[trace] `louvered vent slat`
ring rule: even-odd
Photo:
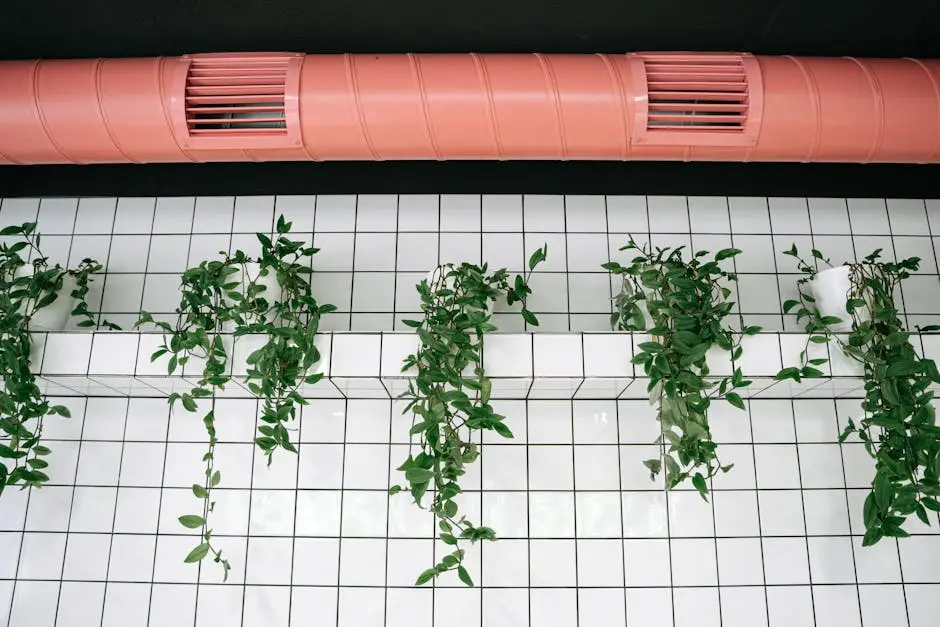
[[[191,136],[269,136],[274,137],[287,135],[285,103],[288,63],[285,58],[231,57],[211,59],[193,59],[186,78],[185,101],[185,120]]]
[[[749,90],[748,79],[743,62],[737,57],[701,56],[694,59],[659,57],[654,55],[644,58],[647,80],[648,100],[647,131],[691,132],[705,131],[736,134],[744,132],[749,112]]]

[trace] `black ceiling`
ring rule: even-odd
[[[163,0],[152,1],[102,0],[3,0],[0,4],[0,58],[131,56],[171,55],[192,52],[269,50],[309,52],[518,52],[617,52],[633,50],[733,50],[772,54],[940,57],[940,2],[933,0],[648,0],[479,0],[470,3],[445,0]]]
[[[734,50],[765,54],[940,57],[940,0],[633,0],[481,0],[461,3],[447,0],[122,0],[0,0],[0,59],[111,57],[173,55],[194,52],[275,50],[310,52],[485,52],[614,53],[635,50]],[[238,193],[303,193],[389,191],[476,191],[681,193],[831,195],[940,196],[940,166],[884,166],[640,163],[489,163],[401,163],[341,164],[236,164],[137,166],[0,167],[0,195]]]

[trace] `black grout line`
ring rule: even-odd
[[[100,311],[104,309],[104,298],[106,293],[108,278],[108,272],[102,272],[101,297],[97,305],[94,309],[97,315],[96,328],[101,325],[105,315]],[[114,229],[117,217],[117,200],[115,199],[111,231],[108,238],[108,246],[104,261],[101,263],[106,270],[110,263],[110,256],[113,245],[114,233]]]
[[[846,505],[846,513],[848,529],[851,535],[851,513],[852,507],[849,498],[847,475],[845,467],[845,462],[843,450],[843,445],[838,445],[839,457],[842,470],[842,475],[843,485],[842,489]],[[861,597],[858,573],[854,539],[850,536],[849,540],[850,544],[850,553],[852,557],[852,563],[855,580],[855,586],[860,622],[860,627],[864,627],[864,617],[861,602]],[[835,399],[833,399],[833,419],[837,432],[838,430],[838,412]],[[907,613],[905,599],[905,614]]]
[[[475,586],[482,589],[513,590],[556,590],[560,589],[573,590],[581,589],[604,590],[619,590],[624,587],[619,585],[609,586],[575,586],[552,585],[543,586]],[[293,586],[300,589],[309,588],[328,589],[332,588],[353,589],[382,589],[386,586],[379,584],[338,585],[334,584],[304,584]],[[177,581],[121,580],[111,580],[111,583],[128,584],[142,584],[194,586],[192,582]],[[245,583],[244,588],[289,588],[292,584],[286,583]],[[709,589],[719,587],[712,584],[683,584],[674,586],[678,589]],[[721,588],[735,588],[739,589],[762,588],[764,584],[723,584]],[[897,587],[899,582],[874,582],[863,585],[873,587]],[[807,586],[807,584],[781,583],[783,584],[766,584],[768,588],[781,587],[790,588]],[[814,587],[846,587],[852,585],[843,583],[813,583]],[[19,578],[19,582],[57,582],[58,580],[35,578]],[[101,583],[103,582],[75,579],[63,579],[62,583]],[[641,586],[627,588],[633,590],[664,589],[668,586]],[[388,589],[403,589],[414,590],[415,586],[405,585],[389,585]],[[445,590],[463,590],[455,586],[445,586]],[[937,585],[935,584],[915,583],[914,585]],[[13,580],[0,578],[0,582]],[[207,585],[221,585],[219,584],[203,584]]]
[[[754,539],[763,538],[767,539],[834,538],[862,538],[862,534],[838,533],[814,534],[793,534],[739,535],[717,535],[722,539]],[[37,535],[50,536],[68,534],[77,536],[88,535],[102,535],[103,531],[76,531],[37,529],[22,531],[0,530],[0,533],[21,533],[25,535]],[[666,535],[623,536],[611,535],[580,538],[587,541],[600,540],[619,540],[628,541],[661,540],[667,539]],[[182,532],[165,532],[145,533],[133,531],[129,532],[114,532],[114,536],[181,537],[192,537]],[[714,537],[706,535],[671,535],[671,539],[692,540],[708,540]],[[386,539],[383,535],[344,535],[344,539]],[[291,537],[286,534],[252,534],[252,538],[276,539]],[[428,540],[430,536],[418,536],[396,535],[388,537],[398,540]],[[296,538],[313,539],[335,539],[337,536],[300,534]],[[554,491],[532,490],[530,494],[569,494],[572,490],[558,490]],[[537,540],[572,540],[575,536],[538,536]],[[245,538],[243,534],[219,533],[212,536],[218,538]],[[912,533],[910,537],[937,538],[938,533]],[[616,490],[586,490],[582,492],[593,494],[616,493]],[[524,536],[505,536],[501,539],[524,540]],[[526,493],[520,489],[513,491],[498,491],[513,493]],[[479,495],[479,492],[467,492],[467,494]],[[688,490],[682,494],[693,495]],[[799,491],[795,488],[787,491],[794,492]],[[825,489],[831,492],[837,489]],[[381,489],[372,492],[381,493]],[[657,493],[662,491],[649,491]]]
[[[64,579],[64,567],[67,559],[68,551],[68,540],[71,533],[71,519],[75,504],[75,494],[79,488],[73,486],[70,499],[69,513],[67,518],[65,539],[62,556],[62,562],[59,567],[59,575],[58,579],[59,585],[57,593],[55,615],[54,623],[58,622],[58,614],[60,606],[62,586]],[[80,444],[77,450],[75,466],[77,476],[80,470],[82,446]],[[88,404],[86,399],[85,404],[85,411],[83,411],[83,420],[81,429],[81,433],[84,433],[85,423],[85,418]],[[22,547],[25,542],[26,536],[24,529],[23,539],[20,546],[21,550],[20,558],[22,558]],[[11,601],[11,612],[13,605]]]
[[[675,585],[673,573],[673,551],[672,542],[673,538],[671,530],[670,515],[669,496],[668,492],[663,489],[665,509],[667,552],[669,562],[670,600],[670,609],[673,625],[676,620],[675,601]],[[649,230],[647,234],[650,246],[653,247],[651,221],[649,215],[649,206],[648,197],[644,197],[644,202],[646,205],[646,213]],[[665,439],[661,446],[662,450],[665,451]]]
[[[525,484],[526,532],[525,538],[526,546],[526,556],[527,568],[526,579],[527,623],[528,627],[532,627],[531,617],[532,613],[531,584],[532,569],[531,558],[531,519],[532,515],[531,506],[530,475],[530,464],[529,445],[531,441],[529,432],[530,418],[530,401],[524,400],[525,416],[525,431],[526,435],[525,456],[526,469]]]
[[[623,577],[624,591],[624,626],[629,627],[628,614],[627,583],[626,562],[627,558],[625,542],[623,538],[626,534],[624,525],[623,480],[622,467],[623,463],[620,445],[621,441],[620,428],[620,403],[614,403],[614,418],[616,422],[617,440],[617,461],[619,502],[620,504],[620,533],[622,537],[620,543],[621,554],[620,557],[620,566]]]
[[[115,490],[115,498],[110,535],[109,537],[108,556],[102,600],[100,625],[103,627],[107,597],[114,537],[117,513],[121,491],[120,479],[123,469],[124,457],[126,442],[127,423],[130,412],[130,399],[127,400],[123,422],[121,448],[121,455],[117,473],[117,484]]]
[[[332,487],[328,488],[300,488],[299,492],[351,492],[380,493],[383,489],[375,488],[347,488]],[[51,484],[47,487],[67,488],[72,487],[79,488],[116,489],[116,486]],[[805,493],[826,492],[844,489],[840,487],[806,487],[801,490]],[[661,488],[651,487],[647,489],[623,490],[629,494],[653,494],[662,492]],[[716,488],[714,492],[721,493],[754,492],[754,488]],[[800,490],[799,486],[784,488],[760,488],[758,492],[794,492]],[[566,488],[530,490],[534,493],[565,494],[572,491]],[[67,533],[59,530],[26,529],[22,533]],[[513,489],[491,490],[487,493],[526,493],[525,489]],[[848,537],[852,535],[862,537],[859,533],[851,534],[847,533],[841,534],[825,533],[827,534],[810,534],[810,536],[822,535],[836,537]],[[223,492],[247,492],[252,488],[226,488],[216,487]],[[933,532],[913,532],[910,536],[936,537],[940,534]],[[585,491],[592,493],[618,493],[617,489],[593,489]],[[680,494],[694,494],[696,490],[675,488],[669,492]],[[294,488],[264,488],[264,492],[277,492],[294,491]],[[122,486],[125,488],[139,490],[159,490],[159,486],[150,487]],[[160,532],[159,536],[189,536],[184,533]],[[189,489],[182,487],[167,487],[166,491],[185,491]],[[461,492],[469,495],[480,494],[480,490],[468,490]],[[116,535],[135,535],[135,532],[116,532]],[[763,537],[793,537],[792,533],[779,536],[767,535]],[[866,488],[847,488],[852,491],[861,492],[867,490]],[[76,535],[98,532],[70,531]],[[231,534],[213,534],[213,537],[224,537]],[[719,536],[723,537],[759,537],[757,536]],[[677,538],[686,537],[704,537],[702,536],[673,536]],[[4,529],[0,532],[9,532],[17,530]],[[265,534],[258,534],[258,537],[265,537]]]
[[[574,413],[574,400],[570,400],[571,416],[570,420],[572,433],[571,453],[572,475],[572,487],[571,491],[572,495],[574,526],[573,540],[574,546],[574,562],[575,590],[579,589],[578,529],[577,480]],[[575,624],[580,624],[580,605],[577,591],[575,594]]]
[[[758,536],[761,555],[761,560],[762,582],[764,586],[763,593],[767,621],[771,621],[769,604],[769,600],[766,589],[767,582],[766,573],[766,560],[764,552],[764,539],[763,524],[761,519],[760,500],[760,492],[758,488],[757,461],[754,440],[753,421],[752,404],[749,399],[747,403],[748,424],[751,440],[750,446],[753,466],[754,484],[755,486],[754,495],[758,528]],[[716,536],[718,530],[716,526]]]
[[[325,235],[345,235],[363,233],[382,235],[394,235],[398,233],[410,235],[415,234],[431,235],[438,234],[459,234],[476,233],[498,235],[547,234],[556,235],[565,235],[566,231],[555,229],[491,230],[482,229],[478,231],[454,230],[405,230],[400,231],[388,230],[383,231],[361,230],[323,230],[318,232]],[[245,236],[254,236],[257,231],[232,231],[228,232],[214,231],[194,231],[190,232],[170,231],[111,232],[101,231],[97,232],[78,233],[79,236],[144,236],[148,235],[161,236],[184,236],[188,235],[209,236],[224,236],[228,235]],[[736,231],[696,231],[700,235],[724,235],[733,234],[745,236],[769,236],[770,231]],[[612,230],[608,232],[593,230],[572,230],[566,232],[582,235],[627,235],[628,231]],[[822,237],[849,237],[849,232],[828,232],[814,231],[813,234]],[[809,235],[809,231],[775,232],[777,236],[796,237]],[[895,234],[895,238],[921,238],[938,237],[929,233],[924,235],[914,234]],[[315,230],[291,230],[292,235],[304,236],[319,233]],[[651,231],[655,235],[683,235],[685,231],[658,231]],[[861,237],[870,237],[885,236],[880,232],[860,232],[855,235]],[[50,233],[47,238],[63,238],[71,236],[66,233]]]
[[[351,262],[349,289],[349,320],[345,330],[352,331],[352,318],[355,307],[354,293],[355,285],[355,259],[358,242],[358,231],[353,235],[352,239]],[[358,230],[359,195],[357,196],[354,206],[353,215],[353,223]],[[320,272],[325,274],[325,271]]]
[[[251,625],[245,626],[245,610],[247,594],[248,571],[252,538],[258,537],[252,533],[251,522],[251,517],[252,503],[254,496],[254,478],[255,460],[258,449],[252,446],[251,464],[249,478],[246,533],[244,537],[245,543],[245,552],[242,579],[242,600],[240,624],[245,627],[252,627]],[[255,421],[253,433],[257,433],[259,415],[261,412],[261,406],[260,399],[255,399]],[[197,577],[197,596],[200,583]]]
[[[714,504],[714,499],[713,497],[708,500],[708,505],[711,512],[712,523],[713,527],[711,539],[713,543],[715,559],[715,569],[717,588],[718,612],[718,617],[719,627],[723,626],[724,620],[721,602],[720,572],[719,563],[719,557],[717,537],[717,523]],[[693,254],[697,247],[692,237],[693,233],[691,215],[691,208],[689,204],[688,197],[685,197],[686,219],[689,227],[690,239],[690,247],[689,252]],[[713,480],[709,480],[709,489],[713,489]],[[728,210],[729,226],[730,229],[730,210]],[[667,492],[667,500],[670,494]],[[727,199],[725,202],[727,208]]]
[[[148,599],[147,622],[149,626],[153,602],[153,581],[156,575],[157,552],[159,548],[159,522],[162,516],[163,498],[165,490],[165,481],[169,447],[168,443],[164,448],[164,455],[163,466],[161,472],[161,484],[159,487],[160,492],[158,501],[156,533],[155,533],[153,561],[151,572],[151,583],[150,593]],[[171,413],[168,405],[167,408],[167,419],[166,436],[168,442],[171,427]]]
[[[343,425],[342,462],[340,474],[340,489],[339,512],[340,520],[338,538],[337,577],[336,618],[336,624],[340,625],[340,619],[341,601],[340,594],[342,581],[341,577],[342,557],[343,531],[343,514],[345,487],[346,455],[346,437],[348,420],[349,403],[347,399],[344,403]]]
[[[291,539],[291,551],[290,580],[291,588],[288,598],[288,611],[287,609],[288,622],[292,621],[294,589],[294,569],[296,560],[297,523],[299,504],[299,499],[300,493],[297,487],[300,481],[300,476],[301,456],[304,448],[301,444],[303,440],[302,436],[304,417],[304,405],[297,408],[298,413],[297,420],[298,424],[297,445],[296,444],[297,452],[295,456],[294,499],[293,515]]]
[[[800,482],[800,497],[803,516],[804,538],[806,549],[808,586],[813,614],[813,625],[817,627],[815,596],[813,590],[815,585],[819,585],[813,583],[812,561],[810,553],[809,530],[807,522],[803,483],[802,482],[802,468],[800,463],[799,448],[798,444],[794,446],[797,464],[798,475]],[[797,432],[795,407],[791,399],[791,410],[793,418],[794,438]]]
[[[389,559],[391,504],[392,495],[386,490],[385,498],[386,496],[385,553],[384,584],[383,601],[383,626],[387,627],[388,621],[388,593],[389,585],[388,581],[389,567]],[[386,485],[392,486],[392,471],[391,448],[392,434],[395,409],[395,405],[393,401],[389,401],[389,427],[388,431],[390,444],[388,445],[389,453],[389,459],[387,465],[387,478]],[[340,510],[340,515],[342,518],[342,510]]]
[[[66,533],[63,551],[62,563],[60,566],[59,585],[56,602],[55,617],[55,621],[57,624],[61,600],[65,565],[67,561],[69,540],[71,533]],[[76,482],[81,469],[81,455],[84,444],[81,440],[87,421],[88,401],[86,398],[85,403],[85,411],[83,411],[83,420],[79,438],[80,442],[76,457]],[[71,528],[71,519],[75,504],[75,496],[78,488],[73,488],[71,498],[68,519],[66,527],[69,531]],[[90,369],[92,354],[90,350],[86,364],[86,371]],[[71,254],[71,243],[74,242],[74,224],[73,227],[73,237],[70,241],[70,250],[69,257]],[[117,489],[115,489],[115,509],[116,505]],[[76,223],[77,221],[78,212],[76,212]],[[40,421],[40,429],[42,424]]]

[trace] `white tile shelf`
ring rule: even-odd
[[[508,399],[637,399],[646,397],[646,379],[641,368],[631,363],[635,346],[649,338],[639,333],[569,333],[565,334],[495,333],[485,339],[484,363],[493,382],[493,398]],[[166,375],[166,357],[150,362],[150,356],[164,340],[160,334],[115,332],[35,333],[33,364],[39,364],[38,374],[43,392],[59,396],[162,396],[187,389],[194,381],[195,363],[173,376]],[[416,335],[409,333],[326,333],[317,337],[323,358],[316,368],[326,376],[315,386],[305,386],[301,393],[310,398],[393,398],[407,387],[408,374],[400,371],[402,359],[416,349]],[[739,364],[754,384],[745,390],[750,397],[805,398],[859,397],[863,386],[858,366],[835,350],[833,363],[823,366],[828,376],[800,383],[775,381],[774,376],[783,365],[794,365],[805,343],[805,334],[771,332],[744,338],[744,353]],[[716,375],[730,374],[732,366],[727,351],[713,351],[712,371]],[[927,356],[940,359],[940,334],[917,337]],[[233,397],[251,396],[236,374],[234,381],[222,394]],[[245,355],[259,338],[245,337],[236,342],[236,353]],[[827,346],[813,344],[811,348],[826,357]]]

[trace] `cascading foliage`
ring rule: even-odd
[[[611,323],[613,330],[648,332],[652,339],[639,345],[632,362],[642,366],[649,379],[648,389],[650,402],[658,407],[657,418],[661,427],[661,435],[655,442],[661,446],[661,457],[644,461],[653,479],[665,468],[665,486],[670,490],[689,478],[704,499],[708,493],[708,480],[732,467],[720,463],[708,420],[708,413],[713,400],[724,400],[741,410],[746,407],[737,390],[751,385],[738,367],[731,376],[716,378],[711,375],[706,355],[713,346],[731,352],[734,360],[741,358],[740,335],[724,324],[734,305],[729,287],[738,278],[720,267],[720,262],[734,257],[742,251],[733,248],[721,250],[708,260],[709,251],[697,251],[689,260],[683,257],[684,247],[668,248],[640,247],[631,237],[628,244],[619,250],[637,252],[627,267],[613,261],[603,265],[606,270],[623,277],[621,292],[615,297]],[[761,327],[751,326],[742,330],[747,336],[759,332]]]
[[[446,572],[456,570],[460,580],[469,587],[474,584],[463,563],[465,552],[460,541],[496,540],[495,530],[475,525],[459,512],[458,498],[462,490],[459,482],[467,466],[478,458],[480,451],[473,441],[475,433],[489,429],[506,438],[514,437],[503,417],[495,412],[490,402],[492,383],[485,373],[483,362],[484,335],[498,329],[491,323],[490,304],[505,297],[507,305],[523,302],[521,314],[527,323],[537,326],[538,320],[523,304],[531,291],[527,283],[530,274],[547,256],[547,246],[533,252],[528,263],[529,271],[525,276],[517,275],[512,281],[505,268],[489,273],[486,263],[482,267],[467,263],[441,265],[430,282],[424,279],[417,287],[421,298],[422,320],[406,320],[405,324],[415,329],[420,342],[419,349],[404,360],[402,371],[415,373],[408,390],[399,397],[408,401],[403,413],[411,412],[414,416],[410,434],[412,438],[408,459],[397,469],[404,473],[407,486],[396,485],[389,488],[392,494],[405,490],[409,491],[417,505],[423,508],[423,500],[428,491],[432,493],[430,509],[438,520],[439,540],[454,549],[418,576],[416,585],[424,584]]]
[[[247,357],[247,370],[242,382],[262,403],[255,443],[271,463],[273,454],[278,448],[297,453],[288,428],[296,419],[298,407],[309,404],[300,392],[302,385],[314,385],[322,379],[323,373],[309,373],[321,358],[315,339],[321,316],[335,310],[334,305],[319,305],[313,296],[310,281],[312,271],[311,258],[318,250],[287,238],[292,225],[281,216],[276,223],[277,237],[273,239],[262,233],[256,234],[261,246],[261,255],[253,260],[240,250],[232,254],[220,252],[221,260],[204,261],[182,273],[181,303],[176,311],[175,327],[143,311],[138,325],[150,323],[165,333],[165,342],[152,356],[152,361],[169,354],[167,367],[169,375],[183,368],[198,371],[197,384],[188,391],[168,395],[171,408],[179,401],[187,412],[198,412],[201,404],[209,405],[202,418],[208,439],[208,448],[203,458],[205,465],[204,477],[192,485],[192,492],[201,502],[200,513],[180,516],[179,521],[186,528],[200,530],[200,542],[185,558],[184,562],[197,563],[209,556],[223,568],[223,577],[227,579],[230,563],[213,543],[210,517],[215,507],[212,492],[222,481],[221,471],[215,467],[215,451],[218,440],[215,415],[217,395],[232,381],[230,348],[226,346],[227,338],[239,338],[249,335],[264,337],[263,344]],[[279,298],[267,293],[266,278],[274,276],[281,291]]]
[[[19,485],[23,488],[30,486],[39,488],[50,480],[45,471],[49,465],[45,458],[52,452],[42,442],[43,417],[54,415],[70,418],[69,409],[62,405],[52,405],[39,388],[31,368],[32,339],[30,333],[30,324],[36,314],[62,297],[76,300],[71,315],[80,319],[78,327],[95,327],[95,314],[88,309],[87,298],[91,278],[103,268],[97,261],[85,257],[76,269],[70,270],[51,263],[41,250],[41,236],[37,231],[37,222],[28,223],[8,226],[0,230],[0,237],[15,239],[17,241],[0,243],[0,365],[1,388],[0,399],[0,495],[6,486]],[[61,294],[67,277],[75,281],[75,288],[68,294]],[[116,325],[103,321],[100,326],[117,330]]]
[[[820,377],[825,373],[814,367],[827,363],[825,358],[809,359],[809,344],[835,344],[843,353],[861,364],[864,370],[865,395],[861,405],[863,416],[857,423],[850,418],[839,439],[841,444],[854,434],[860,439],[875,463],[875,475],[863,506],[864,546],[874,545],[883,537],[905,537],[909,535],[902,527],[912,513],[926,524],[930,524],[928,510],[940,511],[940,429],[937,425],[931,385],[940,383],[940,374],[934,361],[918,354],[900,317],[894,297],[903,281],[919,268],[920,258],[913,257],[897,262],[881,261],[881,249],[876,250],[858,263],[848,263],[850,287],[845,297],[845,316],[852,321],[848,335],[831,332],[830,326],[842,323],[843,317],[821,315],[809,288],[818,273],[815,264],[802,259],[795,245],[783,253],[795,258],[802,276],[798,283],[798,299],[785,301],[784,313],[795,313],[809,335],[807,346],[800,354],[801,366],[784,368],[776,377],[781,380]],[[824,254],[813,248],[812,259],[832,266]],[[920,332],[938,331],[940,326],[921,327]]]

